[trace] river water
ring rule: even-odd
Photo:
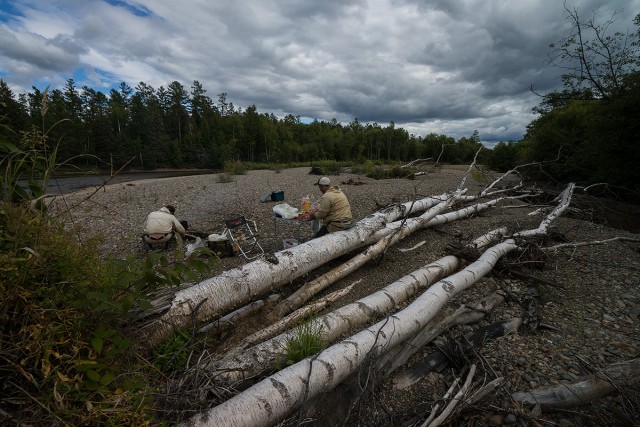
[[[146,179],[154,179],[181,176],[186,176],[206,174],[212,174],[218,172],[213,170],[175,170],[173,171],[153,171],[147,172],[121,173],[110,179],[109,174],[93,174],[57,177],[50,180],[46,193],[49,194],[63,194],[86,188],[94,188],[99,186],[108,181],[108,184],[114,184],[127,182]]]

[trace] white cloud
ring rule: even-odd
[[[11,7],[20,14],[0,15],[0,70],[14,91],[29,90],[34,81],[61,85],[81,66],[90,80],[76,83],[104,88],[124,81],[133,87],[142,81],[156,88],[176,80],[189,88],[194,79],[200,81],[214,101],[220,92],[228,92],[228,100],[242,108],[255,104],[260,113],[291,114],[347,123],[357,117],[361,122],[394,123],[418,136],[434,132],[460,138],[478,130],[483,140],[519,139],[532,117],[530,110],[539,101],[528,88],[544,91],[558,85],[558,70],[545,69],[544,62],[549,52],[548,45],[566,34],[567,28],[562,2],[555,0],[432,0],[423,3],[410,0],[327,0],[320,2],[294,2],[287,0],[212,2],[204,0],[131,0],[115,2],[92,0],[53,0],[38,2],[10,0]],[[631,17],[640,10],[640,0],[613,0],[600,7],[600,16],[607,18],[617,9],[619,24],[631,27]],[[601,3],[595,0],[576,0],[567,6],[577,5],[583,16],[589,16]]]

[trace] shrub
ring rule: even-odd
[[[229,162],[225,162],[224,167],[223,169],[225,174],[232,175],[245,175],[247,172],[247,167],[241,162],[235,162],[227,161]]]
[[[218,175],[218,183],[230,183],[235,181],[235,177],[233,175],[225,173],[223,173]]]

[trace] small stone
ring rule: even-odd
[[[502,425],[503,417],[503,416],[499,414],[496,414],[491,416],[487,419],[487,423],[492,426],[498,426]]]
[[[518,365],[523,366],[526,364],[526,358],[522,357],[518,357],[517,362]]]
[[[512,425],[516,423],[517,422],[517,418],[515,414],[511,414],[510,412],[504,419],[504,424],[508,425]]]

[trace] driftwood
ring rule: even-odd
[[[231,349],[224,354],[228,358],[257,343],[262,342],[278,334],[296,324],[308,318],[312,315],[319,312],[324,309],[332,303],[349,293],[360,280],[359,280],[344,288],[340,289],[331,293],[308,305],[299,309],[280,320],[259,331],[256,332],[245,338]]]
[[[401,227],[391,234],[381,239],[376,243],[367,248],[365,251],[355,256],[345,263],[303,286],[285,300],[274,310],[275,316],[280,317],[290,312],[300,306],[306,301],[328,286],[332,284],[356,270],[382,253],[389,247],[426,224],[437,215],[453,204],[456,199],[456,194],[449,197],[428,210],[415,221],[412,221],[410,226]]]
[[[270,296],[266,300],[258,300],[254,301],[249,304],[231,312],[217,320],[202,327],[197,331],[200,333],[206,333],[221,332],[235,327],[235,323],[242,319],[247,317],[255,313],[264,307],[265,303],[269,302],[273,303],[279,299],[281,295],[275,294]]]
[[[520,238],[543,235],[548,229],[552,221],[568,208],[573,188],[570,184],[563,194],[558,205],[541,223],[537,229],[521,232],[487,250],[473,263],[464,269],[434,284],[405,309],[328,348],[316,355],[288,367],[263,380],[250,388],[217,406],[190,419],[186,425],[195,426],[233,425],[238,426],[271,425],[282,419],[289,413],[321,393],[334,387],[362,366],[365,360],[383,354],[389,349],[412,337],[432,319],[450,298],[467,288],[491,271],[502,256],[518,248],[515,238]]]
[[[610,365],[604,369],[575,382],[560,384],[528,391],[521,391],[512,394],[512,398],[517,402],[527,407],[532,407],[539,405],[541,410],[565,409],[580,406],[612,394],[617,394],[625,388],[640,384],[640,358]]]
[[[459,259],[449,256],[432,263],[400,279],[377,292],[355,302],[312,320],[312,329],[321,329],[320,336],[325,343],[333,343],[351,329],[363,326],[368,322],[372,314],[382,315],[391,311],[408,298],[415,296],[418,291],[459,269]],[[219,372],[218,380],[231,384],[242,381],[246,378],[251,378],[266,370],[273,370],[279,358],[284,355],[285,342],[294,337],[296,330],[283,333],[269,340],[256,345],[239,354],[236,350],[231,350],[222,361],[215,361],[206,368]]]
[[[378,240],[373,238],[374,233],[388,223],[404,217],[413,212],[422,212],[448,198],[447,194],[423,199],[393,206],[366,217],[350,229],[326,235],[274,254],[270,257],[261,258],[177,292],[174,297],[170,307],[159,319],[140,328],[141,340],[150,347],[154,347],[169,337],[175,328],[184,327],[193,321],[204,322],[230,311],[307,273],[333,259]],[[199,308],[194,314],[195,307]]]
[[[428,343],[438,336],[455,326],[469,324],[478,322],[496,307],[504,301],[505,297],[503,293],[495,292],[469,307],[462,306],[453,313],[441,319],[435,319],[431,322],[410,340],[402,344],[400,349],[393,349],[380,359],[378,363],[379,369],[387,375],[392,373],[398,368],[406,363],[409,358]]]
[[[516,244],[513,241],[499,244],[486,251],[476,262],[460,272],[436,283],[405,309],[326,349],[317,355],[285,368],[219,405],[188,420],[186,426],[215,426],[224,425],[245,426],[273,425],[292,411],[298,409],[303,403],[316,397],[322,392],[332,389],[353,373],[371,356],[383,353],[386,349],[397,345],[414,335],[432,319],[450,298],[473,284],[490,271],[498,260],[507,253],[517,248]]]
[[[461,402],[468,391],[472,380],[475,374],[476,370],[476,365],[472,364],[467,375],[467,377],[464,384],[445,408],[439,416],[432,421],[428,423],[427,422],[423,423],[421,427],[436,427],[444,423],[447,418],[453,411],[453,410],[458,403]]]

